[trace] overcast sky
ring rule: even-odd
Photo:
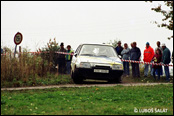
[[[65,48],[69,43],[74,50],[82,43],[105,43],[116,40],[121,40],[123,45],[126,41],[130,47],[130,42],[136,41],[138,46],[141,50],[142,54],[145,47],[146,42],[149,42],[154,49],[156,46],[156,41],[161,41],[161,43],[165,43],[170,50],[173,51],[173,39],[169,40],[166,38],[171,36],[173,32],[168,30],[164,28],[158,28],[157,25],[152,23],[153,21],[157,21],[161,22],[162,15],[155,12],[151,10],[152,7],[157,6],[157,4],[140,1],[75,1],[50,1],[52,2],[44,1],[16,1],[1,1],[1,47],[7,46],[13,49],[15,48],[14,40],[14,36],[17,32],[21,32],[23,35],[23,40],[21,44],[22,48],[27,48],[31,51],[35,51],[39,48],[44,47],[49,41],[50,37],[53,41],[54,37],[58,43],[64,42]]]

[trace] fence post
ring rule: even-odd
[[[18,56],[20,65],[21,67],[21,46],[19,46],[19,55]]]
[[[19,46],[19,54],[18,56],[20,59],[21,55],[21,46]]]
[[[19,56],[18,54],[19,61],[20,65],[19,63],[20,67],[20,71],[21,69],[20,73],[20,77],[21,79],[23,75],[22,72],[23,72],[22,69],[21,56],[21,46],[19,46]]]
[[[14,57],[15,59],[16,50],[17,46],[16,44],[14,53]]]

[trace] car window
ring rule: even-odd
[[[111,46],[109,46],[105,45],[107,46],[101,45],[83,45],[80,51],[80,55],[90,56],[103,57],[117,57],[116,53],[113,47]]]
[[[80,50],[82,46],[83,45],[79,45],[75,52],[75,53],[79,54]]]

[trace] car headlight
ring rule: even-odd
[[[87,62],[81,62],[79,66],[79,68],[91,68],[91,64]]]
[[[113,70],[123,70],[123,66],[122,65],[114,64],[112,67]]]

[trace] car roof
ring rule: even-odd
[[[91,44],[87,43],[83,43],[85,44],[79,44],[82,45],[96,45],[105,46],[109,46],[114,47],[112,45],[108,44],[97,44],[89,43]]]

